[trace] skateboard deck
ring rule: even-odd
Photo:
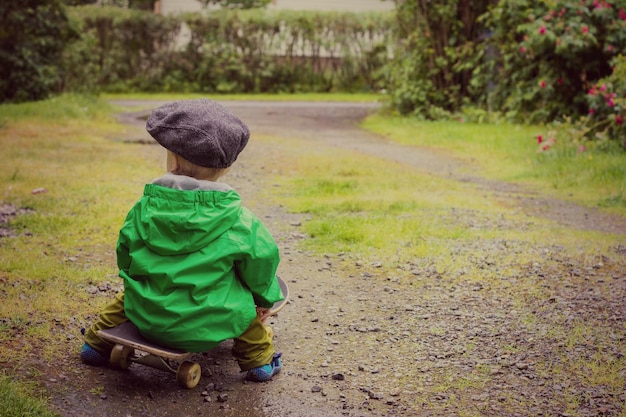
[[[162,346],[147,340],[142,336],[136,326],[132,322],[128,321],[111,329],[100,330],[96,333],[103,339],[115,344],[110,357],[110,361],[113,366],[122,369],[127,369],[132,363],[136,363],[171,372],[176,374],[177,382],[185,388],[194,388],[200,380],[201,368],[199,364],[186,360],[194,354],[192,353]],[[271,315],[275,315],[284,308],[289,299],[289,289],[284,279],[278,278],[279,283],[284,299],[274,304],[271,310]],[[176,369],[169,361],[176,361],[180,363]],[[140,356],[136,354],[135,350],[143,352]]]

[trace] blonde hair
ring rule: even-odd
[[[177,175],[183,175],[195,178],[201,180],[215,181],[226,173],[230,168],[213,168],[200,166],[191,162],[168,150],[167,153],[167,171]]]

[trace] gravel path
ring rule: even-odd
[[[390,272],[382,263],[332,253],[318,258],[298,250],[298,242],[305,237],[298,227],[305,219],[259,201],[256,191],[271,186],[266,179],[279,145],[253,140],[227,179],[275,234],[282,253],[281,275],[287,278],[292,292],[291,304],[273,320],[277,348],[285,353],[285,371],[269,384],[245,384],[230,354],[228,341],[214,351],[196,357],[203,367],[203,378],[196,390],[178,390],[172,376],[148,368],[133,366],[129,373],[85,367],[73,355],[57,368],[41,363],[54,404],[67,416],[398,416],[619,416],[626,412],[625,376],[626,241],[607,254],[571,258],[560,247],[522,247],[519,243],[506,241],[480,243],[451,249],[451,256],[468,256],[468,267],[485,271],[485,283],[465,279],[466,271],[443,271],[427,260],[409,262]],[[447,157],[420,149],[395,145],[357,128],[357,121],[375,108],[366,104],[226,102],[229,107],[249,124],[254,135],[268,134],[347,148],[418,167],[433,175],[479,184],[534,216],[547,217],[569,227],[626,235],[626,220],[522,190],[505,183],[487,181],[471,174],[471,168]],[[144,110],[120,117],[137,128],[120,140],[150,142],[141,127]],[[535,253],[537,262],[517,265],[499,261],[510,253]],[[481,227],[510,227],[497,219],[461,219]],[[118,288],[116,283],[91,289],[95,297],[110,297]],[[142,147],[155,158],[160,156],[158,147]],[[126,106],[146,106],[139,102],[119,102]]]

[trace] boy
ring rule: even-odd
[[[97,330],[114,327],[129,319],[135,324],[145,338],[170,347],[192,352],[206,352],[226,339],[234,339],[233,355],[248,380],[260,382],[269,380],[282,369],[280,354],[275,354],[270,334],[263,324],[269,313],[269,308],[283,297],[276,276],[279,259],[276,243],[261,221],[241,205],[240,196],[226,184],[216,182],[230,167],[247,144],[250,132],[243,122],[219,104],[207,99],[176,101],[155,109],[146,122],[147,130],[157,142],[167,149],[167,174],[145,186],[143,196],[129,212],[119,234],[117,246],[117,261],[125,288],[102,312],[100,318],[86,332],[81,358],[88,365],[101,365],[106,363],[113,345],[97,337]]]

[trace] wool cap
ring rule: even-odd
[[[221,105],[209,99],[179,100],[154,109],[147,119],[146,130],[158,143],[175,154],[199,166],[215,168],[226,168],[232,165],[249,140],[250,133],[248,127],[236,116]]]

